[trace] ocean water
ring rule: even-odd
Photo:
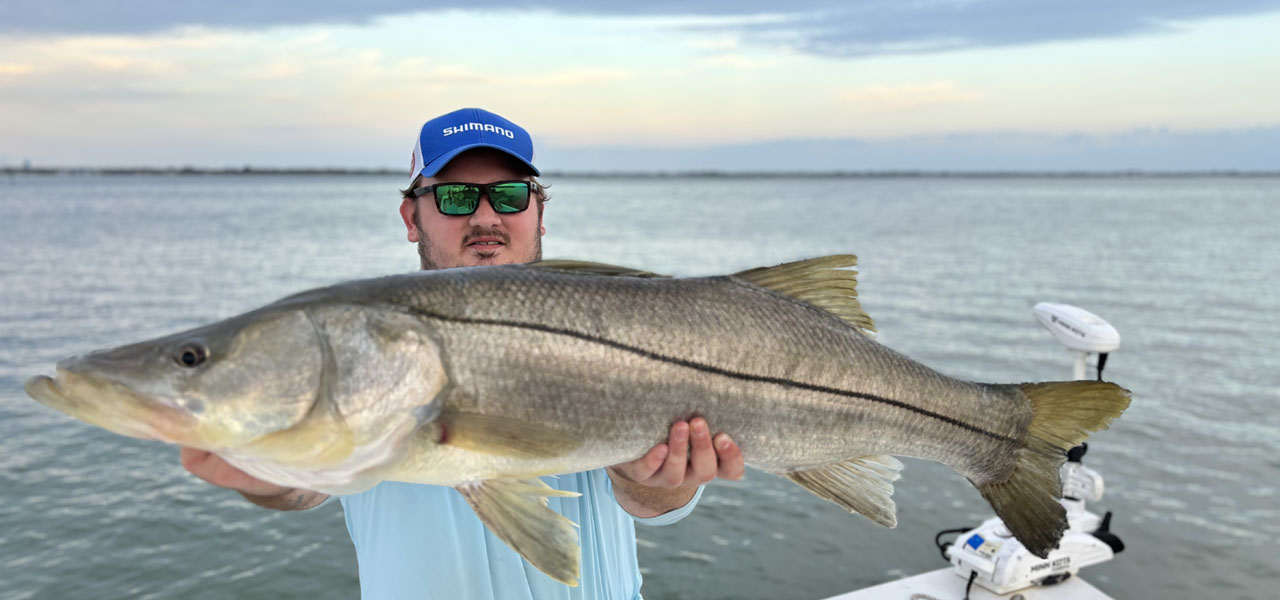
[[[716,274],[841,251],[860,255],[860,299],[880,328],[879,341],[950,375],[985,381],[1069,379],[1072,356],[1032,319],[1031,308],[1039,300],[1077,304],[1109,320],[1124,339],[1104,374],[1133,391],[1133,406],[1110,430],[1094,435],[1086,462],[1106,477],[1106,496],[1089,508],[1114,511],[1113,529],[1128,546],[1114,561],[1084,570],[1083,577],[1117,598],[1270,598],[1280,574],[1273,543],[1280,537],[1280,317],[1280,178],[583,178],[552,178],[545,254],[637,266],[678,275]],[[358,592],[354,554],[336,503],[297,514],[256,509],[231,492],[207,486],[182,470],[174,447],[117,436],[75,421],[27,399],[21,383],[67,356],[179,330],[242,312],[311,286],[416,269],[415,247],[406,242],[396,209],[398,176],[22,176],[0,181],[0,599],[354,597]],[[899,528],[889,531],[830,505],[782,479],[755,470],[741,483],[712,483],[695,513],[676,526],[638,530],[647,598],[821,598],[944,565],[932,543],[937,530],[979,523],[991,511],[965,480],[939,464],[910,460],[897,488]]]

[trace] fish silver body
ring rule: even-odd
[[[403,304],[437,336],[450,387],[443,395],[443,408],[539,423],[573,436],[582,446],[560,457],[496,462],[486,457],[451,474],[440,459],[441,485],[472,479],[482,469],[484,478],[522,470],[563,473],[616,464],[638,457],[665,438],[670,422],[699,415],[736,439],[749,465],[771,472],[801,470],[861,455],[896,454],[946,462],[973,481],[984,482],[1003,466],[987,457],[1009,452],[1009,441],[970,432],[933,416],[954,419],[1011,440],[1031,420],[1029,406],[999,389],[946,377],[879,344],[827,312],[729,276],[688,279],[607,278],[503,267],[474,272],[452,271],[424,274],[419,289],[388,279],[390,286],[405,288]]]
[[[748,465],[788,477],[816,494],[892,527],[892,482],[901,466],[890,454],[946,463],[977,486],[1033,552],[1046,554],[1066,526],[1055,497],[1060,453],[1122,412],[1129,394],[1115,385],[1092,382],[1009,385],[975,383],[948,377],[875,342],[867,335],[872,325],[855,300],[853,256],[837,256],[717,277],[671,279],[609,266],[569,263],[447,269],[352,282],[297,294],[253,312],[188,332],[62,362],[57,379],[34,377],[26,386],[32,397],[112,431],[211,450],[255,476],[285,485],[332,493],[355,493],[386,479],[453,486],[465,495],[487,526],[547,573],[568,584],[576,581],[576,556],[564,556],[572,532],[536,504],[555,492],[538,487],[535,476],[595,469],[636,459],[665,438],[671,422],[700,415],[736,440]],[[549,532],[547,547],[531,548],[511,519],[532,519]],[[493,506],[516,507],[512,518]]]

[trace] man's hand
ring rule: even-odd
[[[696,417],[689,422],[679,421],[670,427],[668,442],[655,445],[643,458],[611,467],[616,472],[632,482],[651,487],[672,488],[701,485],[718,477],[733,480],[741,479],[744,472],[744,462],[739,448],[726,433],[719,433],[712,439],[706,419]]]
[[[279,510],[302,510],[314,507],[327,498],[326,494],[282,486],[258,479],[234,467],[215,454],[209,452],[186,447],[180,449],[180,459],[184,468],[201,479],[216,486],[235,490],[251,502],[263,507]]]
[[[671,426],[667,442],[656,445],[640,459],[611,467],[607,470],[614,482],[615,496],[622,507],[634,516],[645,518],[659,515],[684,505],[691,499],[700,485],[718,477],[733,480],[741,479],[744,472],[744,462],[740,449],[726,433],[720,433],[712,438],[706,419],[696,417],[688,422],[678,421]]]

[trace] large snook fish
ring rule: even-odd
[[[748,465],[784,476],[825,499],[888,527],[895,524],[892,484],[902,466],[891,454],[936,460],[952,467],[975,485],[1018,539],[1041,558],[1053,549],[1066,527],[1058,471],[1068,449],[1118,416],[1129,405],[1129,392],[1108,382],[1071,382],[1006,385],[975,383],[947,377],[870,340],[871,321],[856,302],[854,256],[832,256],[718,277],[671,279],[607,265],[565,262],[430,271],[341,284],[297,294],[254,311],[190,331],[61,361],[55,378],[37,376],[25,383],[28,394],[53,408],[114,432],[213,451],[251,475],[283,485],[337,494],[359,492],[387,479],[455,487],[492,531],[537,567],[561,582],[576,585],[579,552],[573,523],[545,507],[547,496],[561,495],[536,477],[580,471],[635,460],[666,437],[670,422],[699,415],[737,440]]]

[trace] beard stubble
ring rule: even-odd
[[[420,266],[422,270],[434,270],[443,268],[432,257],[432,252],[434,247],[422,226],[416,202],[415,203],[413,220],[417,227],[419,235],[419,240],[417,244],[418,253],[420,258]],[[541,202],[537,202],[538,222],[533,232],[534,240],[534,255],[530,260],[521,262],[536,262],[542,259],[541,235],[542,215],[543,206]],[[467,235],[471,237],[483,235],[495,235],[509,240],[509,236],[497,231],[476,228]],[[496,253],[486,256],[482,253],[482,258],[492,258]]]

